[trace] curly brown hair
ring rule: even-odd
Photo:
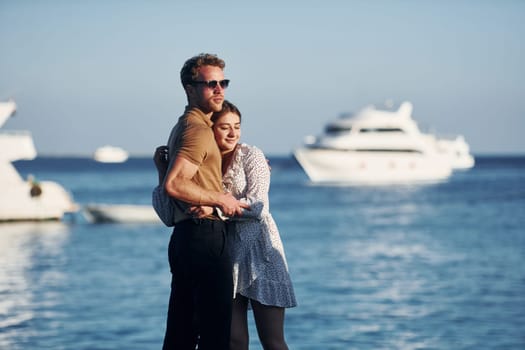
[[[200,67],[205,66],[214,66],[223,69],[225,68],[225,62],[216,55],[207,53],[202,53],[193,57],[192,57],[185,62],[180,72],[181,82],[184,88],[198,78],[198,71]]]

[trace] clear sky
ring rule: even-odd
[[[258,146],[268,155],[287,155],[302,142],[304,136],[319,133],[325,123],[341,114],[390,99],[398,103],[408,99],[414,106],[414,117],[422,128],[447,135],[462,133],[475,154],[525,153],[525,0],[468,0],[435,1],[415,0],[354,1],[268,0],[255,3],[248,1],[150,1],[0,0],[0,99],[15,98],[19,112],[6,124],[5,129],[30,129],[40,155],[90,155],[97,147],[107,144],[121,146],[134,155],[150,155],[156,146],[165,142],[171,128],[187,103],[179,78],[180,68],[186,59],[200,52],[216,53],[226,61],[225,76],[232,80],[226,96],[243,112],[243,141]]]

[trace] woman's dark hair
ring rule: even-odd
[[[217,112],[214,112],[211,117],[211,121],[214,123],[222,116],[228,113],[233,113],[239,116],[239,121],[241,121],[241,113],[237,107],[232,103],[227,100],[223,100],[223,105],[221,110]]]

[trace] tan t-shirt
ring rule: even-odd
[[[176,157],[181,156],[199,167],[192,181],[199,186],[207,190],[222,192],[221,156],[220,151],[216,143],[212,129],[212,121],[200,109],[187,107],[183,116],[180,117],[177,123],[172,130],[168,141],[170,165],[169,168],[171,168]],[[184,213],[189,204],[177,200],[178,203],[175,222],[190,218],[190,216]]]

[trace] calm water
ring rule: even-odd
[[[271,210],[280,228],[299,304],[297,308],[287,310],[286,335],[291,349],[525,349],[525,158],[480,158],[474,170],[454,174],[447,182],[431,185],[384,187],[332,187],[311,185],[304,174],[291,158],[272,158]],[[79,215],[68,217],[65,223],[0,225],[0,349],[160,349],[163,337],[170,278],[166,253],[170,230],[160,224],[134,225],[90,224]],[[40,159],[30,162],[20,162],[16,165],[24,176],[32,172],[38,179],[58,181],[71,191],[77,203],[149,203],[156,176],[150,159],[133,159],[121,165],[98,164],[88,159]],[[251,349],[260,349],[251,318]]]

